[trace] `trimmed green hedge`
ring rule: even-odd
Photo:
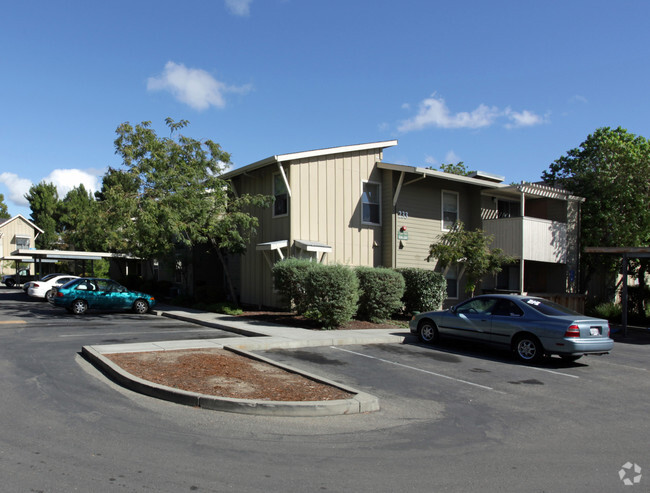
[[[305,287],[307,272],[315,266],[320,265],[305,259],[292,258],[288,258],[275,263],[272,270],[275,288],[279,291],[282,298],[288,304],[290,308],[295,308],[298,313],[303,313],[305,302]]]
[[[353,270],[347,267],[339,265],[331,265],[313,264],[318,267],[311,268],[307,272],[305,283],[305,305],[304,316],[317,322],[327,329],[335,328],[351,320],[355,315],[359,298],[359,282]]]
[[[405,289],[405,283],[404,278],[400,273],[388,268],[358,267],[355,270],[359,283],[359,303],[356,317],[361,320],[367,320],[374,323],[382,322],[400,310],[402,306],[402,299]]]
[[[403,297],[404,311],[408,313],[421,312],[435,310],[440,308],[446,296],[446,280],[441,273],[430,270],[415,268],[398,269],[404,278],[405,284],[405,292]]]

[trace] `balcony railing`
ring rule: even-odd
[[[483,230],[488,234],[494,236],[494,240],[489,247],[502,249],[505,253],[518,259],[529,260],[556,263],[566,263],[568,250],[567,227],[565,223],[530,217],[516,217],[512,218],[506,218],[483,220]]]

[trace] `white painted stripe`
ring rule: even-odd
[[[580,377],[578,376],[564,373],[546,369],[537,367],[529,366],[522,366],[522,368],[526,368],[540,371],[558,375],[563,376],[579,379]]]
[[[482,385],[472,382],[429,371],[392,361],[352,351],[336,346],[331,346],[331,348],[340,350],[352,354],[371,359],[374,359],[386,363],[412,370],[461,383],[492,391],[503,394],[507,394],[506,393],[487,386]]]

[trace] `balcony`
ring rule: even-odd
[[[566,223],[531,217],[511,217],[513,218],[484,219],[482,229],[489,235],[494,235],[494,240],[489,247],[502,249],[506,254],[519,259],[529,260],[543,262],[566,264],[569,249]]]

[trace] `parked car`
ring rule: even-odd
[[[520,362],[536,362],[546,355],[558,355],[567,360],[574,361],[587,354],[606,354],[612,350],[614,343],[610,336],[610,327],[607,320],[588,317],[543,298],[518,295],[483,295],[472,298],[444,311],[434,311],[415,314],[409,324],[410,332],[417,335],[423,343],[436,343],[440,336],[448,336],[499,345],[511,348]]]
[[[48,301],[55,306],[62,307],[72,313],[83,314],[89,309],[110,310],[132,310],[137,313],[142,314],[147,313],[156,303],[155,298],[151,295],[130,290],[113,280],[97,278],[80,278],[71,281],[55,289],[54,296]]]
[[[29,269],[20,269],[16,274],[12,274],[2,275],[1,282],[7,286],[5,287],[11,288],[29,281],[36,279],[36,276],[29,274]]]
[[[30,297],[43,298],[49,301],[54,293],[54,288],[62,285],[74,279],[78,279],[78,276],[68,275],[55,275],[49,278],[36,281],[31,281],[27,293]]]
[[[52,273],[50,274],[44,275],[44,276],[38,279],[26,282],[23,285],[23,291],[26,293],[33,282],[40,281],[46,281],[56,276],[62,276],[67,274],[61,273]]]

